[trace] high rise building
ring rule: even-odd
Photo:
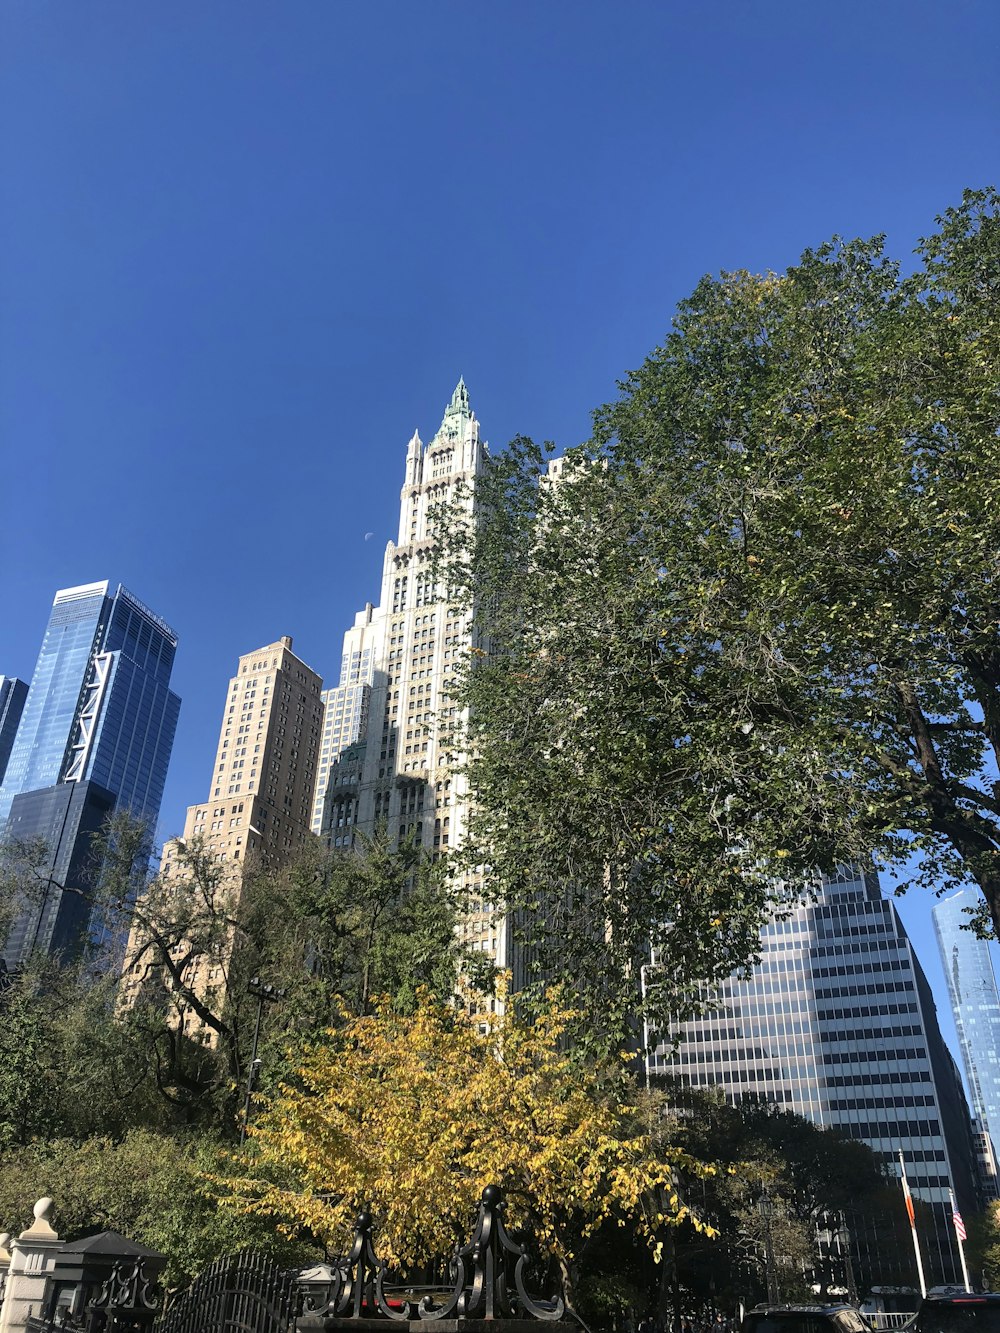
[[[356,616],[355,623],[345,634],[338,686],[321,693],[324,706],[321,745],[314,796],[311,828],[318,835],[322,834],[326,790],[331,766],[349,746],[356,744],[366,733],[375,666],[381,651],[383,620],[370,603]]]
[[[0,676],[0,785],[2,785],[10,754],[19,724],[28,690],[28,683],[16,677]]]
[[[94,833],[112,809],[126,809],[152,826],[156,825],[181,701],[168,687],[178,639],[169,626],[125,588],[104,581],[57,591],[0,792],[0,824],[8,838],[45,840],[49,858],[38,874],[48,883],[43,900],[25,904],[8,937],[3,955],[8,966],[17,966],[32,948],[63,949],[74,947],[87,923],[84,899],[64,889],[86,889],[92,870],[89,849]]]
[[[264,865],[277,865],[293,856],[309,839],[311,808],[320,744],[322,679],[292,651],[292,637],[284,636],[276,642],[241,656],[228,688],[208,801],[188,807],[183,839],[200,838],[224,860],[238,863],[249,855]],[[164,867],[171,861],[171,843],[164,848]]]
[[[824,878],[814,897],[762,930],[760,961],[744,975],[739,973],[706,999],[705,1013],[677,1027],[680,1043],[675,1052],[665,1043],[648,1056],[650,1072],[676,1076],[688,1085],[720,1088],[730,1101],[764,1100],[867,1144],[897,1173],[897,1152],[902,1150],[913,1195],[930,1206],[935,1225],[921,1237],[929,1284],[962,1280],[953,1236],[948,1191],[953,1188],[962,1209],[976,1209],[971,1122],[957,1070],[941,1036],[930,988],[892,901],[883,898],[876,877],[846,866],[836,878]],[[883,1281],[907,1280],[910,1274],[884,1274]]]
[[[22,840],[40,839],[46,846],[46,861],[39,869],[39,895],[18,914],[9,933],[2,960],[13,970],[34,952],[73,953],[87,937],[101,938],[104,930],[95,916],[88,896],[96,875],[94,842],[116,805],[114,794],[92,781],[59,783],[14,797],[8,822],[8,836]]]
[[[989,945],[964,927],[969,921],[968,909],[972,909],[979,900],[978,891],[962,888],[939,902],[932,913],[967,1082],[980,1136],[990,1142],[981,1142],[981,1174],[995,1192],[996,1168],[992,1145],[996,1144],[1000,1135],[1000,1000]]]
[[[438,507],[452,500],[480,474],[488,452],[463,379],[458,382],[438,430],[426,447],[416,431],[407,445],[397,540],[386,546],[379,604],[363,611],[345,638],[344,661],[358,664],[357,684],[367,688],[367,720],[337,757],[331,743],[319,831],[332,848],[352,847],[359,830],[370,834],[383,825],[392,840],[413,834],[431,856],[457,846],[463,835],[468,805],[467,787],[449,747],[459,709],[450,692],[458,665],[475,645],[467,609],[448,602],[436,584],[432,567]],[[502,918],[487,906],[463,926],[469,945],[491,955],[500,966],[510,966],[507,928]],[[351,700],[351,719],[361,721],[362,703]]]
[[[239,893],[247,864],[274,867],[288,861],[311,839],[310,814],[320,745],[322,679],[292,651],[292,637],[286,637],[242,656],[227,690],[208,800],[188,808],[182,837],[164,845],[160,874],[165,881],[180,872],[180,849],[196,840],[224,863],[234,889]],[[123,1006],[131,1003],[147,983],[146,966],[134,963],[146,943],[140,928],[135,927],[128,942],[121,994]],[[195,989],[210,987],[212,962],[202,956],[192,961],[189,980]],[[199,1024],[188,1015],[176,1014],[178,1024],[193,1035]]]

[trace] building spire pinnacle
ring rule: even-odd
[[[449,403],[445,410],[445,418],[452,416],[472,417],[468,390],[465,384],[464,377],[460,378]]]

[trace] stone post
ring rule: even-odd
[[[4,1231],[0,1236],[0,1310],[2,1310],[3,1299],[11,1257],[9,1252],[10,1234]]]
[[[46,1280],[53,1267],[60,1241],[50,1222],[53,1206],[52,1198],[42,1198],[34,1205],[34,1221],[10,1246],[10,1262],[3,1305],[0,1309],[0,1333],[24,1333],[27,1317],[41,1315],[46,1286]]]

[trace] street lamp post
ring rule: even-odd
[[[777,1272],[774,1253],[771,1221],[773,1214],[773,1204],[769,1194],[765,1188],[760,1197],[759,1206],[764,1228],[765,1254],[767,1289],[767,1299],[769,1304],[776,1304],[780,1302],[780,1290],[778,1285]]]
[[[252,977],[248,984],[248,992],[257,998],[257,1008],[251,1056],[247,1081],[244,1108],[240,1132],[240,1147],[244,1145],[250,1114],[252,1094],[262,1061],[258,1057],[258,1048],[264,1002],[274,1002],[284,997],[285,991],[269,983],[262,982],[259,977]]]
[[[844,1212],[837,1213],[838,1224],[835,1234],[839,1251],[844,1262],[845,1283],[850,1303],[856,1305],[858,1298],[854,1274],[851,1248],[852,1240]]]

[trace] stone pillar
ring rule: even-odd
[[[34,1222],[10,1245],[10,1262],[3,1305],[0,1309],[0,1333],[23,1333],[27,1317],[41,1315],[47,1278],[53,1267],[60,1241],[50,1222],[53,1206],[52,1198],[42,1198],[34,1205]]]
[[[11,1256],[9,1251],[10,1233],[4,1232],[0,1234],[0,1311],[2,1311],[2,1305]]]

